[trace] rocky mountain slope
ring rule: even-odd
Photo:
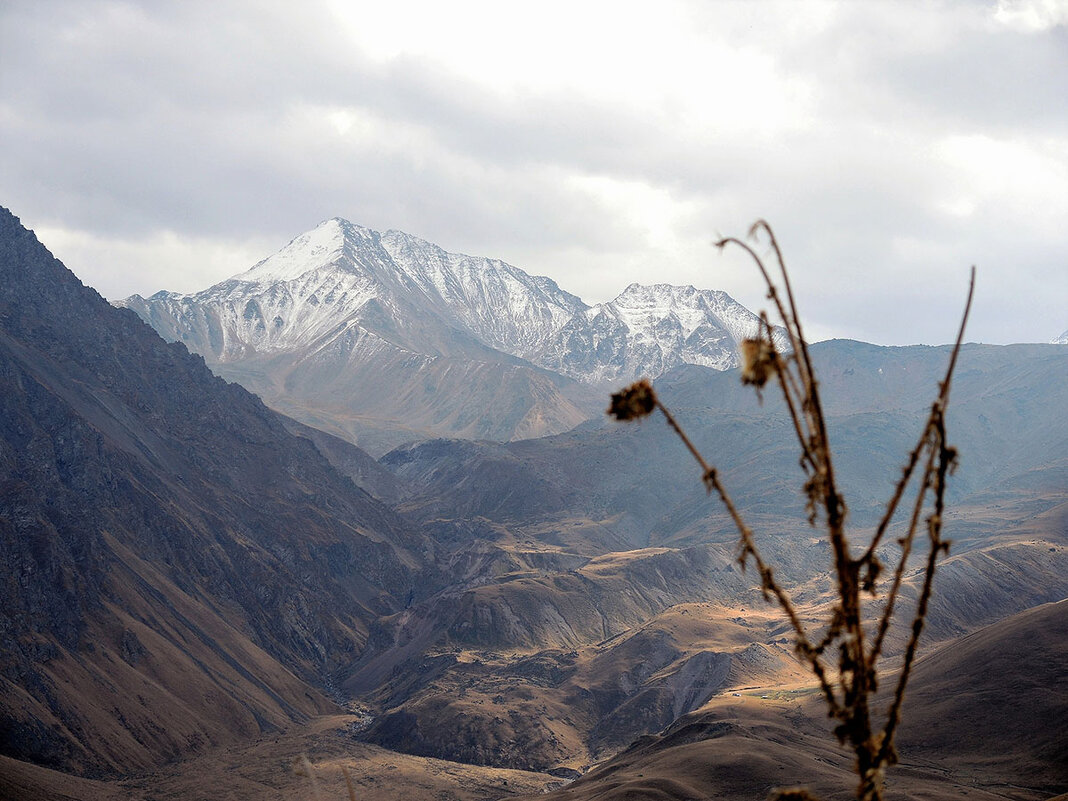
[[[564,672],[554,703],[579,705],[583,712],[542,743],[525,717],[510,716],[528,767],[582,766],[590,753],[612,747],[697,705],[732,675],[730,653],[747,651],[736,632],[723,640],[717,623],[696,642],[671,634],[680,615],[669,607],[739,583],[722,552],[665,550],[610,556],[628,543],[603,541],[579,554],[506,551],[485,531],[466,541],[457,520],[428,525],[398,516],[346,481],[322,457],[380,496],[400,502],[418,492],[412,481],[386,472],[353,446],[274,415],[246,391],[217,379],[179,344],[167,345],[126,310],[116,310],[81,285],[8,215],[4,220],[3,245],[4,479],[0,510],[5,546],[3,755],[89,776],[146,769],[220,745],[286,729],[332,709],[322,689],[339,670],[373,706],[406,708],[380,718],[373,730],[382,743],[428,755],[445,743],[417,745],[403,721],[419,718],[440,703],[421,677],[401,678],[427,655],[442,630],[453,643],[492,651],[519,646],[538,655],[515,666],[540,686],[540,671]],[[480,715],[482,735],[449,742],[449,756],[502,766],[508,755],[486,745],[503,734],[496,719]],[[569,671],[540,653],[550,644],[584,651]],[[498,696],[502,678],[492,670],[471,676],[490,701]],[[573,623],[530,618],[531,604],[565,610]],[[531,576],[500,588],[497,576],[529,568]],[[434,635],[426,641],[403,632],[406,618]],[[618,669],[633,676],[623,687],[603,675]],[[410,647],[381,648],[399,630]],[[379,644],[360,660],[368,636]],[[445,715],[467,716],[462,704]]]
[[[687,287],[631,285],[615,300],[591,308],[547,278],[532,276],[501,261],[449,253],[432,244],[398,231],[380,233],[332,218],[247,271],[193,296],[162,292],[146,299],[136,295],[122,301],[171,341],[180,341],[205,358],[214,370],[258,393],[271,405],[313,426],[354,439],[378,452],[402,441],[443,434],[505,441],[559,433],[600,411],[601,400],[587,387],[658,374],[685,362],[725,369],[737,364],[737,342],[757,327],[756,317],[724,293]]]
[[[277,253],[237,276],[199,293],[185,296],[162,292],[146,300],[135,296],[123,302],[145,316],[170,339],[185,339],[218,361],[234,361],[253,353],[315,351],[330,347],[340,333],[353,329],[415,353],[440,356],[450,354],[487,358],[492,348],[526,358],[584,305],[546,278],[533,278],[503,262],[450,254],[426,242],[393,230],[384,234],[335,218],[300,236]]]
[[[279,417],[248,391],[213,376],[201,358],[163,340],[131,312],[115,308],[76,280],[9,212],[0,209],[0,744],[0,754],[90,775],[146,768],[227,742],[277,730],[334,708],[324,690],[334,669],[359,655],[372,622],[434,586],[424,572],[430,543],[417,530],[333,469],[309,440],[289,434]]]
[[[660,418],[654,417],[639,424],[588,426],[557,436],[508,444],[443,440],[400,446],[380,461],[401,478],[421,487],[403,506],[408,513],[435,519],[480,516],[517,527],[576,514],[603,521],[619,541],[638,547],[686,542],[698,520],[716,512],[686,461],[689,454]],[[1068,353],[1052,345],[967,346],[963,350],[948,418],[952,439],[964,455],[950,487],[950,500],[983,502],[994,492],[1008,499],[1019,485],[1053,492],[1068,485],[1068,421],[1060,411],[1068,404],[1068,384],[1055,378],[1068,372]],[[947,347],[888,348],[847,341],[830,341],[811,347],[824,392],[824,406],[854,526],[869,525],[921,424],[948,357]],[[701,449],[718,463],[731,489],[750,512],[784,517],[801,512],[788,416],[772,394],[761,403],[736,375],[692,366],[674,370],[656,382],[659,393]],[[706,521],[707,531],[721,530],[727,521]]]

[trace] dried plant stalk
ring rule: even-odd
[[[837,721],[835,736],[853,749],[858,780],[856,795],[862,801],[882,800],[884,770],[898,760],[893,743],[906,687],[928,611],[937,561],[950,548],[942,533],[946,478],[956,464],[957,453],[946,441],[945,415],[951,384],[973,296],[975,272],[972,268],[966,304],[947,370],[922,431],[868,546],[855,557],[845,527],[847,508],[837,483],[818,384],[779,245],[769,225],[761,219],[750,228],[749,239],[767,238],[780,274],[785,299],[758,252],[744,241],[729,237],[716,243],[718,247],[739,246],[748,253],[762,275],[790,346],[788,351],[779,350],[768,315],[762,313],[759,333],[741,344],[742,381],[761,391],[769,382],[777,381],[801,451],[800,465],[805,477],[803,488],[809,523],[823,531],[832,549],[836,594],[827,618],[819,623],[827,631],[815,643],[789,593],[776,579],[753,534],[720,479],[649,384],[643,380],[613,396],[609,413],[621,420],[636,420],[659,410],[699,464],[707,491],[718,495],[739,533],[739,561],[743,569],[752,561],[759,573],[763,596],[781,606],[793,630],[795,651],[817,679],[830,716]],[[880,717],[872,713],[880,659],[897,607],[906,568],[921,528],[924,521],[928,547],[920,596],[912,617],[902,663],[889,707]],[[880,580],[884,567],[877,552],[909,491],[915,492],[910,515],[899,540],[900,550],[889,584]],[[865,596],[882,598],[884,607],[869,635],[862,605]],[[838,654],[836,666],[829,663],[827,654]]]

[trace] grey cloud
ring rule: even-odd
[[[1016,130],[1064,134],[1068,123],[1068,106],[1063,102],[1068,93],[1068,26],[1057,26],[1041,32],[1020,32],[993,22],[994,3],[964,2],[912,4],[892,3],[836,4],[832,22],[817,38],[799,43],[784,53],[784,63],[793,69],[818,75],[827,89],[827,111],[834,113],[865,111],[870,118],[882,120],[887,126],[952,127],[958,131],[979,128],[989,131]]]
[[[5,170],[39,215],[49,212],[78,226],[124,234],[159,227],[197,233],[256,232],[293,226],[295,218],[309,219],[355,209],[360,217],[381,219],[388,208],[406,207],[406,214],[392,214],[397,226],[409,219],[451,217],[454,224],[487,216],[491,221],[510,205],[537,226],[537,236],[592,236],[595,226],[578,226],[559,189],[525,169],[552,166],[551,154],[572,138],[584,143],[569,162],[601,152],[620,131],[634,128],[631,122],[585,113],[578,102],[514,103],[505,108],[459,83],[403,62],[383,68],[365,62],[338,39],[304,39],[280,21],[243,16],[211,19],[149,19],[128,8],[122,24],[93,35],[92,8],[51,9],[72,19],[74,28],[89,27],[69,48],[58,47],[49,19],[6,20],[4,29],[26,28],[12,59],[21,68],[8,75],[5,102],[19,109],[20,122],[9,124]],[[425,128],[451,157],[478,159],[486,166],[474,171],[343,146],[342,141],[287,141],[286,116],[297,103],[347,106]],[[495,168],[519,169],[511,178],[493,178]]]
[[[815,316],[831,327],[880,342],[945,341],[944,310],[958,307],[958,274],[972,261],[993,261],[985,286],[1004,287],[1013,272],[1022,300],[983,307],[988,340],[1013,339],[1030,304],[1068,295],[1065,285],[1042,288],[1068,260],[1064,238],[1020,246],[985,208],[966,224],[931,210],[932,200],[951,178],[928,151],[931,133],[982,130],[1063,132],[1068,57],[1063,28],[1032,37],[1005,31],[965,31],[944,49],[907,46],[880,28],[880,18],[844,4],[821,36],[796,42],[773,30],[782,66],[817,85],[815,124],[774,139],[688,135],[669,111],[620,108],[603,99],[572,92],[498,94],[412,58],[374,63],[352,47],[322,10],[308,5],[298,16],[265,6],[214,3],[97,5],[78,2],[17,5],[0,11],[0,45],[5,57],[0,83],[0,173],[15,213],[119,237],[165,229],[205,236],[291,235],[335,214],[378,228],[400,228],[450,247],[496,256],[576,248],[621,256],[647,247],[641,235],[606,206],[569,187],[568,175],[599,175],[663,189],[693,207],[679,234],[704,241],[720,233],[741,233],[757,215],[776,223]],[[373,138],[364,143],[299,127],[294,111],[314,105],[347,107],[374,128],[411,129],[423,144],[417,153]],[[925,242],[949,264],[932,264],[923,290],[900,288],[893,243],[902,236]],[[1052,333],[1033,330],[1024,337],[1046,341],[1064,327],[1058,319]],[[870,309],[895,309],[882,324]]]

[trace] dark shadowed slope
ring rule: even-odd
[[[1038,787],[1052,795],[1068,790],[1068,600],[1042,605],[983,629],[931,654],[916,666],[913,685],[906,701],[899,750],[911,761],[926,761],[957,774],[977,776],[992,784]]]
[[[425,544],[405,523],[330,467],[309,440],[289,435],[278,417],[247,391],[218,379],[180,344],[167,344],[130,311],[115,309],[71,275],[7,210],[0,210],[0,663],[0,754],[92,775],[153,765],[241,736],[265,732],[332,706],[319,690],[334,668],[359,654],[371,619],[397,609],[428,582],[418,580]]]

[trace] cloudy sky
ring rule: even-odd
[[[758,216],[771,221],[785,250],[810,333],[894,344],[952,340],[972,263],[979,269],[970,340],[990,342],[1048,341],[1068,328],[1068,0],[905,2],[556,2],[330,2],[122,2],[11,0],[0,5],[0,200],[84,281],[110,298],[160,290],[195,291],[243,270],[322,220],[336,215],[378,230],[400,229],[455,251],[501,258],[534,274],[545,274],[590,303],[611,299],[630,283],[671,282],[725,290],[753,309],[763,306],[761,286],[740,254],[718,254],[710,244],[718,235],[742,235]]]

